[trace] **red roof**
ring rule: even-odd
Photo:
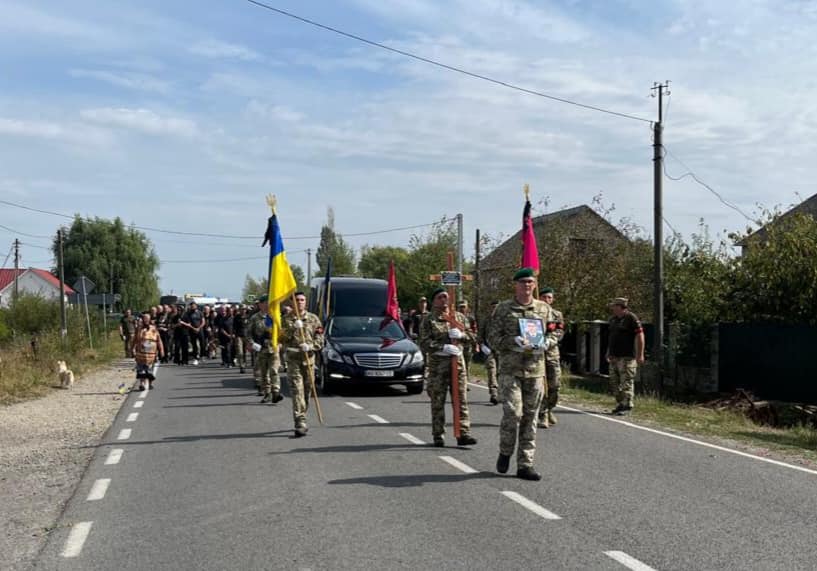
[[[59,289],[59,279],[49,272],[45,270],[32,268],[31,268],[17,270],[11,269],[0,269],[0,291],[4,290],[7,287],[14,281],[15,275],[18,277],[29,271],[34,273],[41,278],[56,288]],[[67,295],[75,293],[73,289],[66,285],[65,286],[65,294]]]

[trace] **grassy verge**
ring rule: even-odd
[[[64,359],[77,378],[93,370],[109,363],[122,355],[122,344],[117,335],[111,334],[109,338],[95,338],[94,349],[89,349],[86,341],[76,341],[64,349],[57,332],[50,332],[39,338],[38,349],[35,357],[27,341],[11,342],[0,347],[0,406],[44,395],[57,386],[56,361]]]
[[[817,430],[803,426],[780,429],[758,425],[739,412],[714,410],[700,405],[673,402],[647,395],[636,395],[636,408],[628,419],[632,422],[657,428],[663,428],[691,435],[703,437],[708,440],[728,440],[781,453],[791,457],[817,462]],[[608,392],[607,379],[579,377],[564,374],[560,394],[562,403],[597,412],[609,412],[615,404]],[[486,379],[484,366],[474,362],[471,376],[481,379]]]

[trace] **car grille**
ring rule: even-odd
[[[362,367],[374,369],[385,369],[398,367],[402,361],[404,356],[402,353],[359,353],[354,355],[355,362]]]

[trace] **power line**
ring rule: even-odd
[[[159,260],[161,264],[170,263],[186,264],[195,263],[218,263],[229,262],[246,261],[265,260],[269,260],[269,256],[255,256],[251,257],[230,258],[222,259],[210,259],[182,260]],[[305,248],[304,250],[285,250],[286,254],[298,254],[308,252]]]
[[[0,268],[5,268],[6,264],[12,253],[14,248],[14,245],[12,244],[6,257],[2,265]]]
[[[254,240],[262,240],[261,235],[251,236],[193,232],[181,231],[134,225],[128,227],[145,231],[187,236],[208,237],[231,239]],[[430,223],[392,228],[367,232],[353,233],[346,234],[338,231],[337,233],[345,237],[354,237],[367,236],[421,228],[433,226],[440,221],[436,221]],[[39,209],[23,205],[0,199],[0,204],[4,204],[29,211],[70,219],[75,217],[62,213]],[[286,241],[296,240],[321,239],[321,235],[313,235],[309,236],[285,236]]]
[[[29,243],[25,242],[20,242],[20,245],[36,248],[44,250],[51,251],[51,247],[46,247]]]
[[[269,5],[256,0],[245,0],[257,6],[321,29],[394,53],[451,71],[525,93],[586,109],[643,122],[651,123],[650,120],[620,112],[614,111],[552,95],[513,84],[427,58],[374,41],[306,18]]]
[[[0,228],[1,228],[13,234],[32,238],[45,239],[50,239],[52,236],[39,235],[29,234],[0,224]]]
[[[675,181],[679,181],[687,177],[689,177],[713,194],[718,200],[726,206],[734,210],[743,216],[748,221],[754,223],[758,223],[748,215],[738,206],[728,201],[719,193],[703,181],[681,160],[670,151],[666,146],[662,146],[665,154],[670,156],[688,171],[678,177],[671,176],[667,171],[665,161],[663,163],[664,175],[671,180]]]

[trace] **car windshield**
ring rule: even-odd
[[[334,318],[330,324],[329,333],[330,337],[376,337],[394,340],[405,339],[405,334],[397,322],[391,321],[381,328],[384,317],[354,317],[340,316]]]

